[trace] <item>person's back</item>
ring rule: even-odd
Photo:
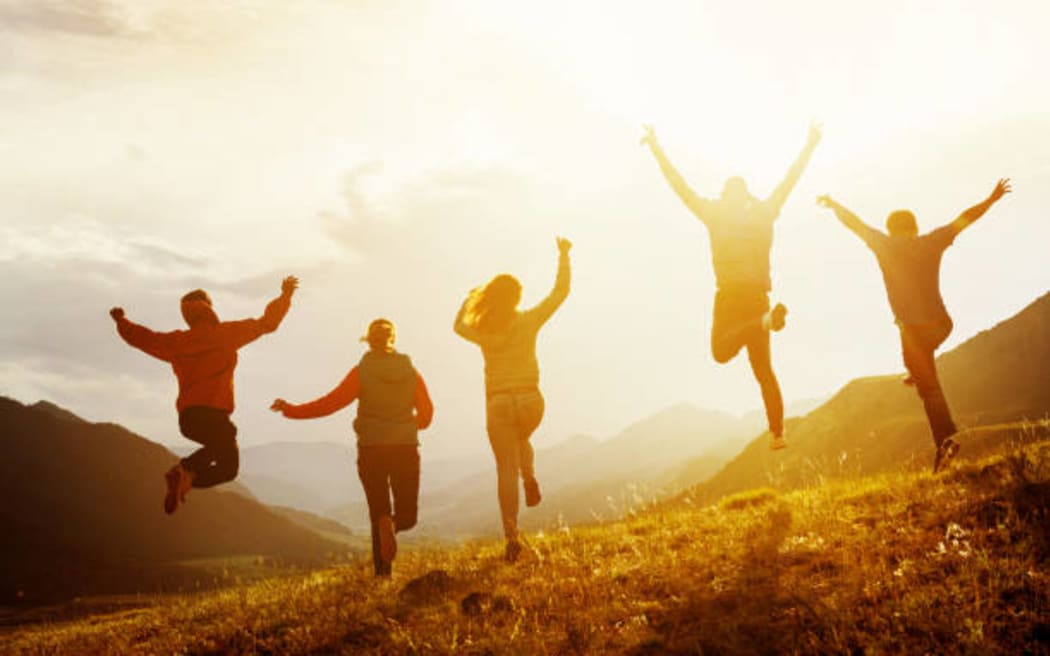
[[[353,424],[360,444],[418,444],[418,429],[415,411],[416,403],[417,373],[408,355],[391,350],[373,350],[364,354],[358,365],[360,388],[357,416]]]
[[[876,256],[883,278],[889,302],[897,322],[905,324],[924,324],[950,320],[941,295],[939,278],[940,267],[945,250],[953,243],[957,230],[950,224],[919,236],[886,234],[874,229],[864,235],[863,239]]]
[[[482,351],[485,367],[485,379],[486,389],[489,393],[500,390],[533,387],[537,386],[539,381],[539,367],[536,355],[536,344],[539,331],[543,324],[535,311],[515,312],[508,326],[499,332],[479,335],[477,342]]]
[[[770,256],[773,244],[775,213],[764,203],[755,199],[745,205],[730,205],[716,200],[710,202],[704,223],[708,229],[713,268],[716,276],[716,284],[719,289],[728,289],[742,287],[754,287],[764,291],[771,290]]]

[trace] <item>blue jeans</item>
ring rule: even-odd
[[[497,466],[498,496],[505,536],[509,539],[515,539],[518,533],[517,524],[519,505],[518,478],[529,479],[534,477],[534,453],[530,441],[531,436],[541,422],[545,409],[544,399],[539,390],[534,388],[509,390],[490,394],[487,403],[487,431]]]

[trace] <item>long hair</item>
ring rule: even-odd
[[[522,286],[514,276],[507,274],[499,274],[483,287],[476,288],[470,292],[467,301],[465,318],[467,323],[486,333],[497,333],[507,328],[515,314],[521,298]]]

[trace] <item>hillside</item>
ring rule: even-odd
[[[238,492],[237,484],[193,492],[187,504],[171,517],[160,509],[164,491],[163,474],[173,463],[174,456],[164,448],[116,425],[90,423],[44,401],[30,407],[0,396],[0,568],[0,606],[101,592],[146,592],[191,586],[202,578],[185,561],[250,556],[288,563],[323,563],[333,553],[346,553],[347,547],[302,526],[313,520],[298,512],[293,521]]]
[[[789,449],[771,454],[763,437],[755,440],[713,477],[694,492],[700,500],[713,500],[726,494],[763,485],[787,488],[835,478],[932,465],[933,447],[922,406],[913,388],[902,385],[900,375],[855,379],[817,409],[787,427]],[[961,433],[962,459],[979,456],[988,451],[987,441],[965,427],[1050,417],[1050,294],[1046,294],[1012,317],[970,339],[937,359],[942,383]]]
[[[935,477],[925,472],[887,474],[786,493],[760,488],[703,508],[683,501],[642,512],[629,520],[532,536],[526,558],[514,566],[503,563],[497,542],[471,544],[452,551],[407,550],[397,560],[392,581],[376,581],[360,568],[339,568],[207,594],[150,600],[147,607],[73,622],[27,627],[0,636],[0,646],[9,653],[167,653],[396,654],[415,653],[616,654],[911,653],[1045,654],[1050,634],[1050,530],[1045,520],[1050,505],[1050,426],[999,427],[998,433],[1036,432],[1038,444],[977,463],[957,464]]]

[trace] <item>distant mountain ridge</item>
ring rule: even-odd
[[[186,505],[171,517],[160,509],[164,491],[163,474],[176,459],[167,449],[112,423],[90,423],[46,401],[30,406],[0,396],[0,546],[0,605],[22,597],[40,599],[91,592],[127,592],[163,590],[192,578],[192,569],[180,564],[190,560],[255,555],[288,562],[323,562],[333,553],[345,553],[348,547],[304,527],[310,520],[298,512],[293,520],[256,502],[235,484],[192,492]]]

